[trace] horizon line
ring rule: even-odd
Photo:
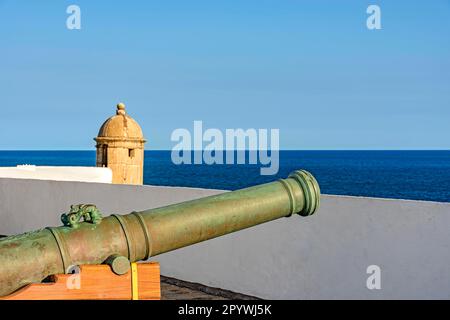
[[[280,149],[277,151],[450,151],[450,149],[446,149],[441,149]],[[86,149],[0,149],[0,152],[96,152],[96,150]],[[144,148],[144,152],[159,151],[165,151],[172,152],[172,149],[155,149],[145,150]],[[259,150],[232,150],[222,149],[217,151],[221,152],[225,151],[247,151],[245,152],[254,151],[261,151]],[[189,150],[192,152],[200,151],[202,152],[206,150]],[[272,151],[270,150],[261,150],[264,151]]]

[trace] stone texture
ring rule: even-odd
[[[126,113],[124,104],[120,103],[117,106],[116,115],[111,117],[102,125],[96,138],[97,159],[96,163],[97,167],[107,167],[111,169],[113,174],[112,182],[116,184],[130,184],[139,185],[143,184],[144,147],[145,141],[142,130],[138,123]]]
[[[257,300],[260,298],[249,296],[223,289],[206,286],[198,283],[194,283],[181,280],[164,276],[161,276],[161,299],[164,300]]]

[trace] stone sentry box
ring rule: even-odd
[[[113,173],[113,183],[118,184],[128,184],[143,185],[144,149],[145,141],[142,130],[138,123],[126,113],[124,103],[118,103],[117,108],[116,115],[107,119],[100,129],[98,135],[94,140],[96,141],[97,156],[96,163],[97,167],[107,167],[111,169]]]

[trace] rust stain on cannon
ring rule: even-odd
[[[314,177],[306,171],[298,170],[290,174],[288,178],[252,187],[154,209],[122,215],[113,215],[103,218],[95,205],[80,205],[72,206],[70,211],[62,216],[63,227],[51,227],[24,234],[0,239],[0,296],[7,295],[28,284],[40,282],[49,276],[68,272],[74,265],[103,263],[113,255],[124,256],[132,262],[146,260],[150,257],[273,220],[297,214],[304,216],[311,215],[317,211],[320,201],[320,188]]]

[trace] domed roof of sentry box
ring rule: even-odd
[[[98,137],[125,139],[134,139],[144,140],[144,138],[142,130],[138,123],[126,113],[125,106],[123,103],[118,103],[117,108],[116,115],[111,117],[104,122],[99,131]]]

